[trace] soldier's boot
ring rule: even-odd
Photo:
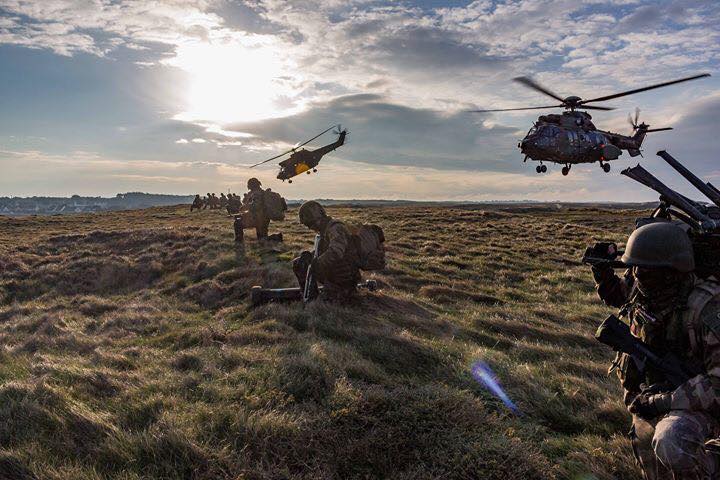
[[[240,243],[244,243],[244,234],[242,218],[241,216],[236,216],[233,224],[235,236],[235,242]]]

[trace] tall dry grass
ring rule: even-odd
[[[382,224],[388,239],[389,269],[374,276],[384,289],[376,294],[365,293],[353,304],[276,304],[250,309],[247,296],[251,285],[290,286],[294,280],[288,261],[313,240],[289,212],[288,220],[272,227],[284,231],[286,243],[267,247],[249,239],[243,250],[233,244],[230,220],[214,211],[189,213],[185,207],[89,215],[0,219],[0,479],[269,478],[599,478],[638,478],[624,434],[628,421],[615,380],[604,375],[611,354],[591,338],[596,325],[606,311],[594,297],[591,277],[577,261],[586,244],[596,239],[625,238],[637,212],[599,209],[398,207],[377,208],[335,207],[329,213],[343,219]],[[476,359],[489,363],[524,416],[515,416],[469,375]]]

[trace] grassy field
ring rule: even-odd
[[[0,479],[170,479],[383,478],[584,479],[639,478],[625,435],[629,421],[616,379],[605,374],[612,354],[593,340],[594,329],[609,311],[596,299],[589,270],[578,262],[586,244],[596,239],[626,239],[638,211],[542,208],[385,207],[381,208],[332,207],[331,215],[351,221],[379,223],[386,231],[389,268],[375,276],[383,291],[363,294],[354,304],[276,304],[250,309],[247,298],[251,285],[292,286],[294,280],[288,260],[312,244],[312,234],[297,222],[294,210],[270,231],[283,230],[286,242],[270,248],[258,245],[247,230],[245,249],[235,249],[229,218],[214,211],[189,212],[187,206],[78,216],[0,218]],[[471,376],[471,366],[479,359],[489,364],[523,415],[514,415]]]

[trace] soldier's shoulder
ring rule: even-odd
[[[706,329],[710,330],[720,337],[720,283],[713,280],[699,282],[695,287],[690,295],[689,306],[693,309],[693,302],[695,308],[699,311],[698,318],[699,323]]]
[[[331,218],[327,228],[328,232],[350,234],[350,231],[347,225],[343,221],[333,218]]]

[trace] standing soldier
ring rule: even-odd
[[[248,180],[247,185],[249,191],[245,194],[240,214],[235,217],[234,227],[235,235],[235,239],[238,243],[243,241],[243,229],[254,227],[256,231],[256,235],[258,240],[267,238],[270,220],[266,210],[264,199],[264,191],[259,180],[253,177]]]
[[[299,208],[299,220],[304,225],[320,235],[317,257],[313,259],[313,253],[305,251],[298,257],[293,260],[293,269],[302,290],[305,286],[308,268],[312,266],[317,282],[324,286],[323,294],[332,298],[341,299],[349,297],[356,292],[357,285],[360,280],[359,258],[356,245],[348,228],[344,223],[327,215],[324,208],[317,201],[307,201]]]
[[[195,209],[199,210],[203,207],[203,202],[199,194],[196,194],[196,195],[190,208],[191,213]]]
[[[224,193],[222,191],[219,200],[219,208],[222,209],[226,208],[228,200]]]
[[[632,333],[661,355],[672,354],[702,372],[673,390],[667,386],[663,374],[649,366],[642,371],[627,354],[619,354],[611,369],[617,370],[625,392],[624,401],[633,418],[630,435],[635,456],[647,479],[716,479],[720,473],[720,459],[708,452],[714,444],[712,439],[720,435],[720,284],[712,277],[704,281],[694,275],[695,264],[692,244],[685,230],[671,222],[656,222],[639,227],[630,236],[622,260],[629,268],[621,279],[607,263],[592,266],[599,296],[609,306],[622,307],[621,314],[628,319]]]
[[[238,195],[230,193],[228,197],[227,207],[226,207],[228,214],[235,215],[239,213],[242,206],[242,202]]]

